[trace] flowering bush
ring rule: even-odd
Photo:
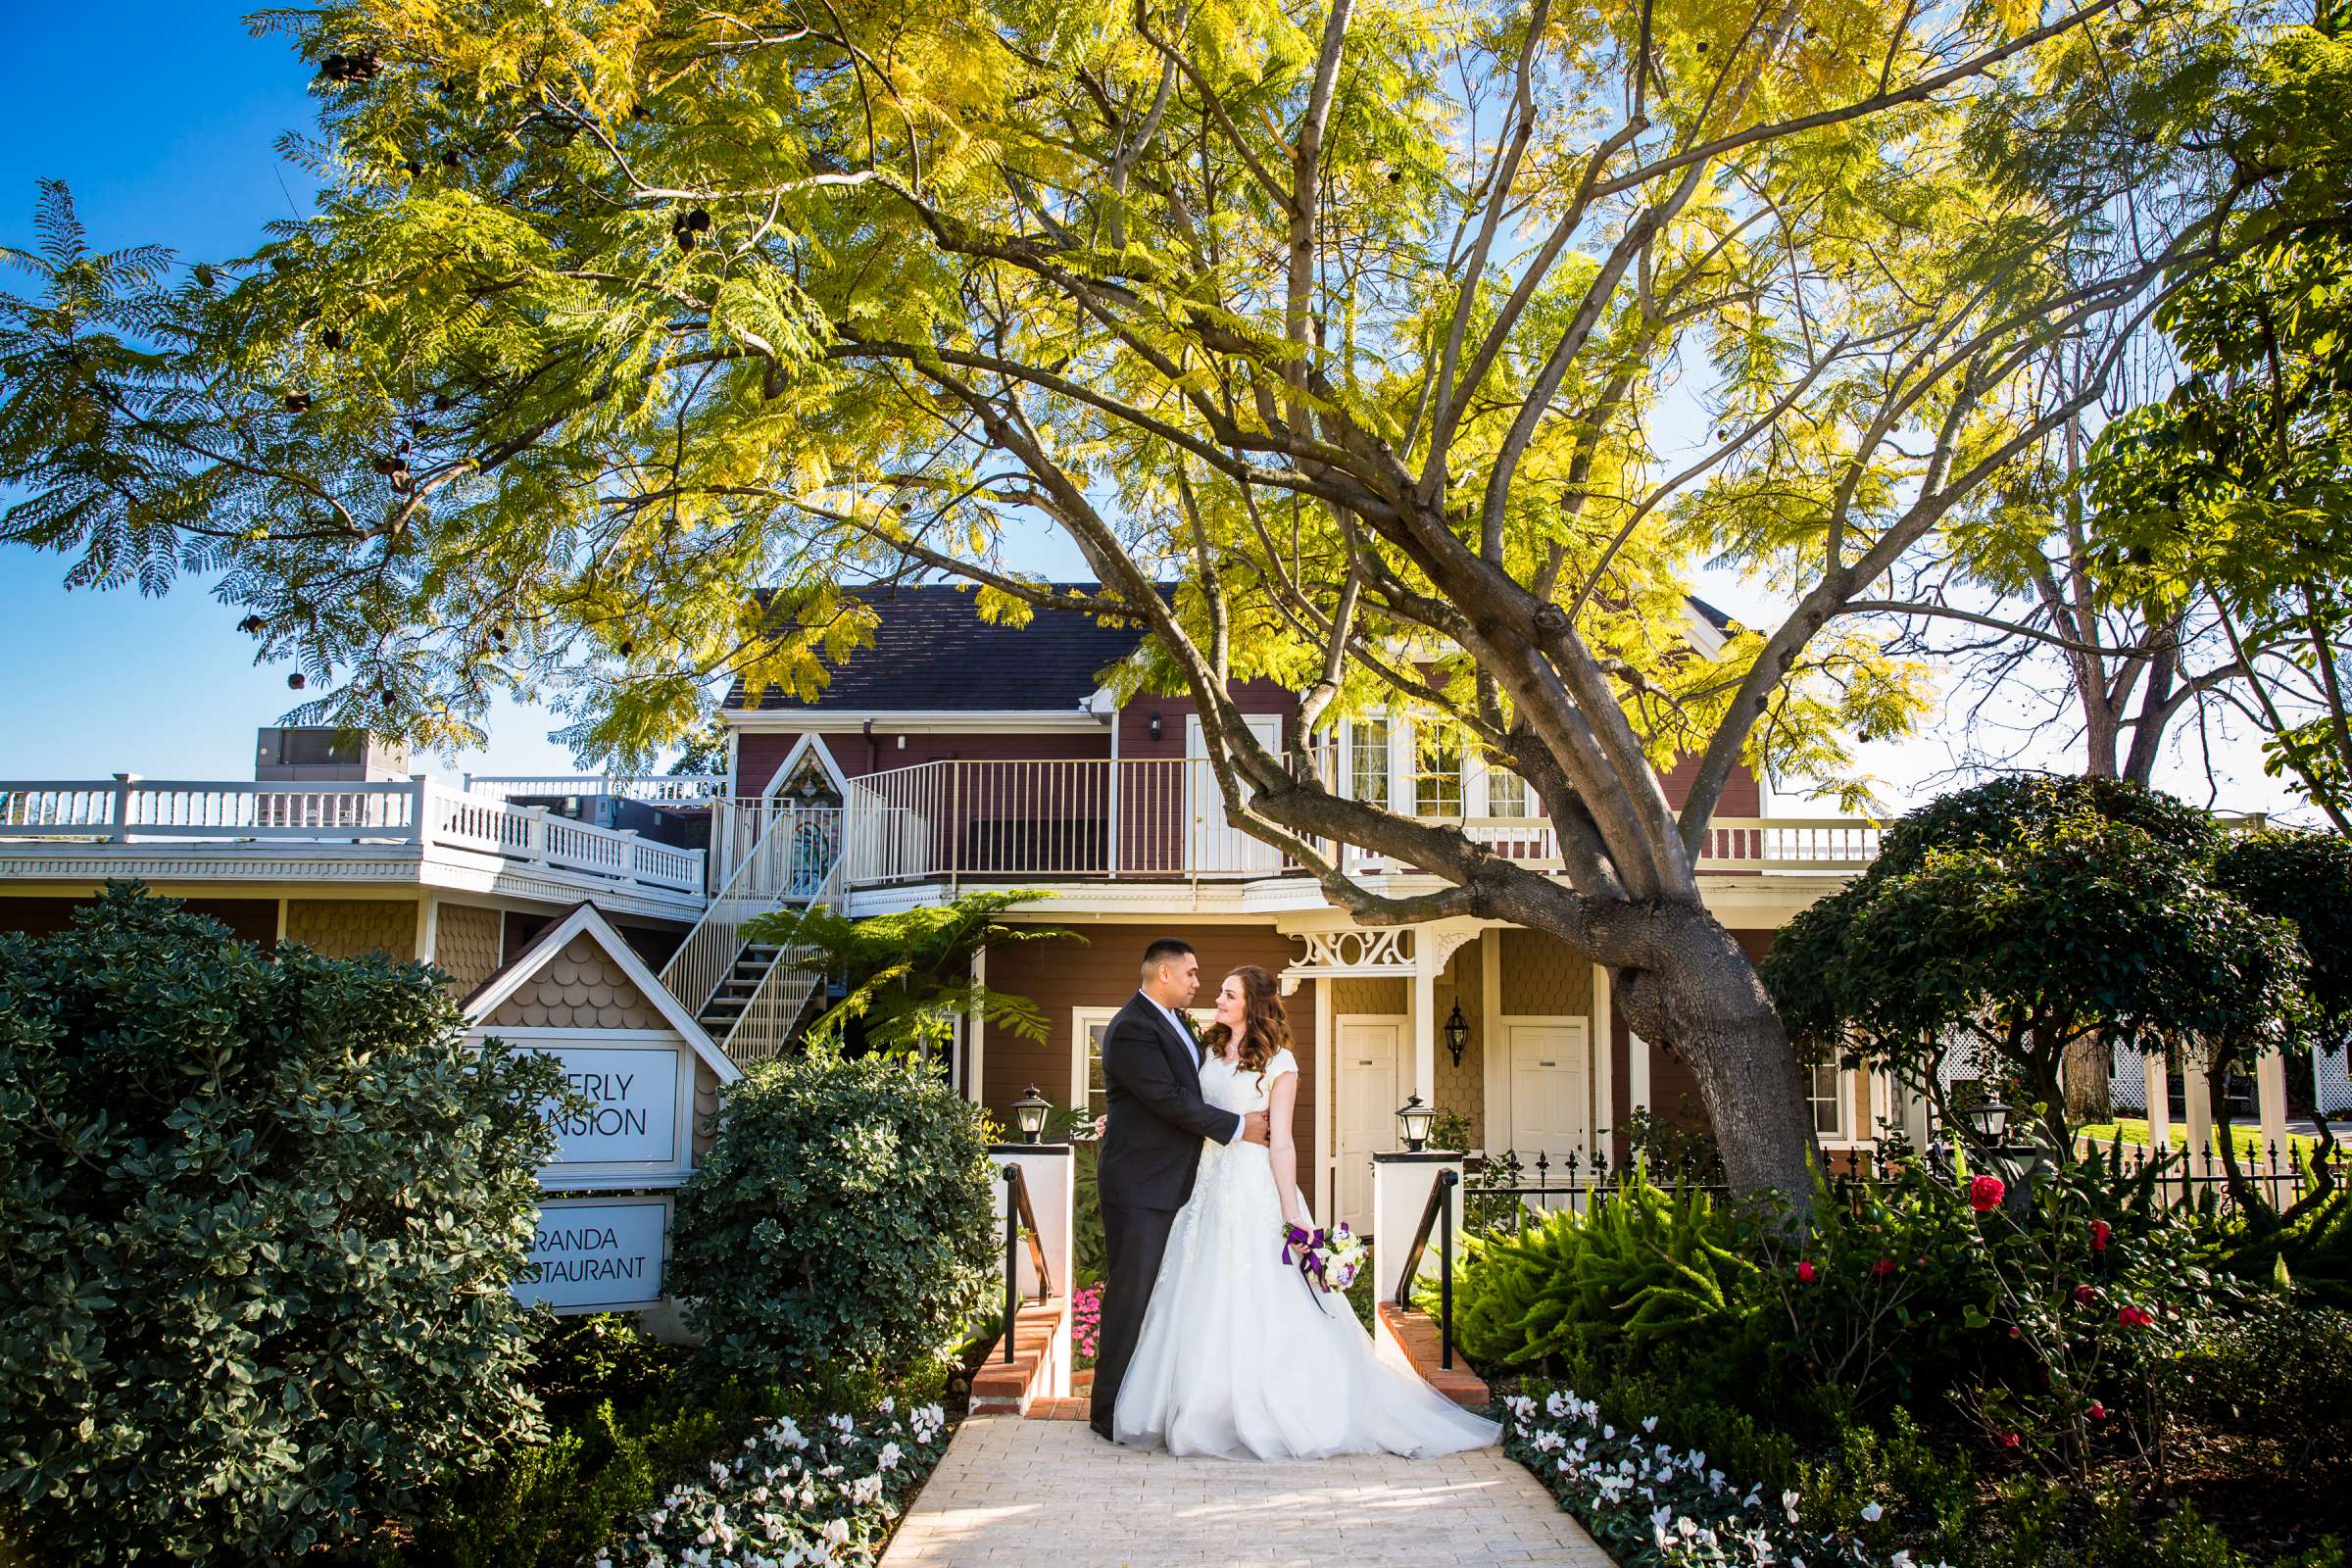
[[[748,1439],[731,1462],[711,1461],[705,1472],[672,1487],[657,1505],[641,1513],[613,1545],[594,1557],[595,1568],[800,1568],[804,1565],[871,1563],[903,1497],[927,1475],[946,1447],[946,1417],[937,1403],[901,1412],[889,1397],[860,1422],[846,1414],[829,1415],[808,1432],[790,1418],[778,1418]]]
[[[1082,1287],[1073,1293],[1071,1299],[1073,1349],[1078,1367],[1094,1366],[1099,1350],[1103,1288],[1099,1283]]]
[[[1875,1551],[1869,1539],[1886,1513],[1875,1500],[1858,1511],[1856,1532],[1827,1534],[1801,1523],[1799,1495],[1789,1491],[1769,1501],[1755,1484],[1743,1488],[1697,1451],[1655,1439],[1658,1417],[1649,1416],[1624,1431],[1603,1420],[1598,1404],[1560,1388],[1537,1397],[1524,1395],[1502,1400],[1505,1451],[1528,1466],[1623,1568],[1718,1564],[1827,1563],[1914,1568],[1908,1550]]]

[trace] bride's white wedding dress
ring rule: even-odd
[[[1175,1219],[1136,1350],[1120,1388],[1112,1428],[1121,1444],[1166,1447],[1171,1453],[1282,1459],[1373,1451],[1423,1456],[1487,1446],[1497,1441],[1498,1427],[1446,1400],[1409,1370],[1383,1362],[1344,1296],[1313,1291],[1282,1257],[1282,1209],[1267,1149],[1238,1140],[1228,1145],[1206,1144],[1191,1199]],[[1263,1074],[1239,1071],[1213,1053],[1201,1063],[1200,1092],[1209,1102],[1236,1112],[1265,1110],[1274,1079],[1298,1069],[1288,1050],[1277,1053]]]

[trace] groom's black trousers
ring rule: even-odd
[[[1121,1383],[1137,1346],[1147,1310],[1178,1210],[1103,1204],[1102,1214],[1104,1231],[1106,1274],[1089,1423],[1103,1437],[1111,1436],[1113,1414]]]

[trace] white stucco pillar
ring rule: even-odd
[[[1644,1040],[1629,1031],[1629,1061],[1628,1065],[1629,1108],[1638,1111],[1651,1109],[1651,1048]]]
[[[2285,1057],[2274,1050],[2258,1058],[2255,1071],[2258,1121],[2262,1144],[2257,1167],[2267,1173],[2268,1163],[2275,1150],[2283,1163],[2287,1147],[2286,1121],[2287,1117]]]
[[[1457,1178],[1450,1197],[1457,1260],[1462,1233],[1462,1189],[1458,1180],[1463,1165],[1458,1152],[1382,1153],[1373,1155],[1373,1234],[1372,1258],[1377,1300],[1394,1300],[1409,1248],[1426,1208],[1432,1189],[1444,1172],[1452,1171]],[[1433,1280],[1439,1276],[1440,1234],[1434,1226],[1416,1272]]]
[[[1051,1296],[1066,1301],[1071,1292],[1074,1225],[1074,1167],[1071,1145],[1002,1145],[991,1147],[991,1160],[999,1166],[1018,1166],[1028,1195],[1039,1243],[1050,1276]],[[1071,1355],[1070,1323],[1064,1312],[1048,1351],[1046,1395],[1062,1397],[1070,1393]],[[1034,1300],[1038,1293],[1035,1265],[1025,1242],[1016,1250],[1016,1288],[1026,1300]],[[1006,1208],[1012,1190],[1009,1180],[995,1181],[995,1236],[1002,1245]]]

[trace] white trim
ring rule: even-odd
[[[1121,1008],[1113,1006],[1085,1005],[1071,1007],[1070,1105],[1083,1116],[1100,1113],[1092,1103],[1089,1068],[1088,1030],[1090,1025],[1099,1022],[1106,1028]]]
[[[1336,1169],[1335,1129],[1336,1088],[1332,1075],[1335,1047],[1331,988],[1320,976],[1313,981],[1316,1034],[1315,1070],[1318,1089],[1314,1115],[1317,1156],[1314,1180],[1314,1212],[1328,1224],[1333,1220],[1331,1205],[1333,1176]]]
[[[985,1020],[979,1017],[980,1007],[975,1004],[976,1025],[971,1032],[965,1082],[962,1091],[965,1099],[975,1104],[983,1104],[984,1077]],[[983,945],[974,950],[970,962],[971,983],[976,988],[985,988],[987,969],[987,948]]]
[[[762,802],[775,800],[777,792],[798,767],[804,758],[813,749],[845,807],[850,793],[849,779],[828,747],[816,732],[802,735],[759,793]]]
[[[534,961],[511,965],[466,1004],[465,1017],[469,1030],[479,1029],[498,1008],[579,934],[587,934],[631,981],[703,1063],[710,1067],[722,1085],[739,1080],[743,1073],[710,1038],[690,1011],[667,990],[594,904],[582,904],[536,940],[538,953]],[[575,1041],[585,1032],[618,1037],[628,1031],[573,1031],[568,1032]]]
[[[869,723],[876,733],[1035,733],[1102,730],[1106,717],[1082,705],[1068,710],[812,710],[806,709],[724,710],[720,717],[734,729],[750,733],[862,732]]]

